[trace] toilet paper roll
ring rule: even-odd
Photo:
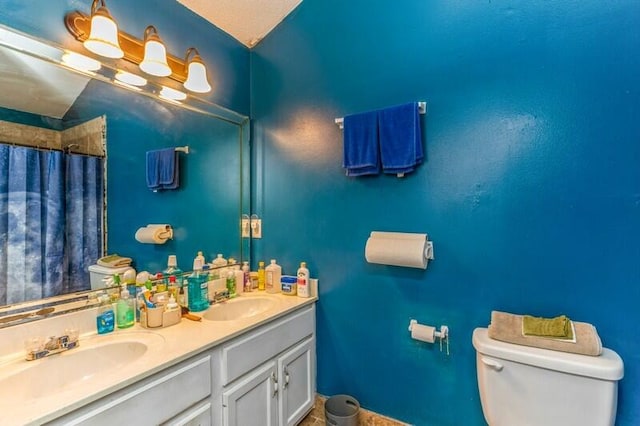
[[[170,237],[170,227],[166,225],[159,225],[155,226],[151,226],[143,227],[138,229],[135,235],[135,239],[140,243],[155,244],[164,244]]]
[[[413,324],[411,330],[411,336],[413,339],[418,340],[429,343],[435,343],[435,331],[436,331],[435,327],[428,326],[419,324]]]
[[[372,232],[370,237],[367,241],[365,249],[365,259],[370,263],[426,269],[427,265],[426,249],[427,243],[427,238],[426,234],[397,233],[387,232]]]

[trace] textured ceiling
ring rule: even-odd
[[[235,38],[248,47],[253,47],[273,29],[292,11],[300,4],[302,0],[176,0],[180,3]]]

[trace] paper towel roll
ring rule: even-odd
[[[429,343],[435,343],[435,331],[436,333],[435,327],[428,326],[419,324],[413,324],[411,328],[411,336],[413,339],[423,341]]]
[[[139,243],[156,244],[164,244],[171,236],[171,227],[167,225],[148,225],[150,226],[139,228],[135,234],[135,238]]]
[[[427,265],[426,249],[427,247],[427,234],[381,232],[373,231],[367,241],[365,249],[365,259],[370,263],[418,268],[426,269]]]

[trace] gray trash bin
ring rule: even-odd
[[[335,395],[326,400],[325,405],[325,416],[327,425],[336,426],[358,426],[358,417],[360,406],[356,399],[348,395]]]

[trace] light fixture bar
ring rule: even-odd
[[[137,65],[141,63],[144,57],[144,41],[120,30],[119,33],[119,42],[121,47],[124,52],[124,59]],[[65,24],[68,30],[78,41],[83,42],[89,37],[90,32],[91,20],[89,16],[79,11],[74,11],[69,13],[65,17]],[[168,53],[167,54],[167,62],[173,73],[167,77],[184,84],[187,79],[187,67],[184,60]]]

